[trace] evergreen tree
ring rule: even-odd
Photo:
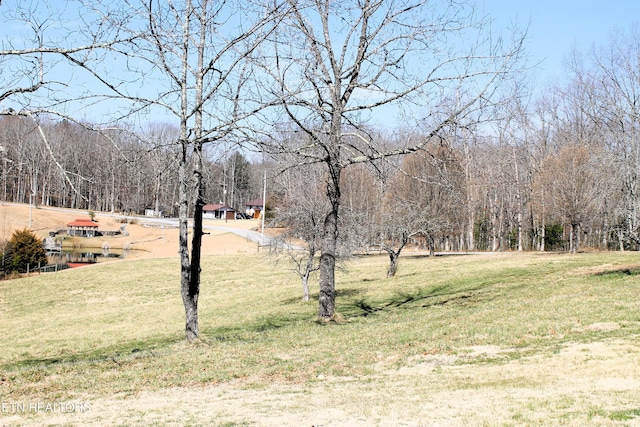
[[[7,245],[3,258],[3,270],[8,273],[11,272],[26,272],[29,265],[31,269],[47,264],[47,258],[43,243],[34,233],[27,229],[16,230],[13,234]]]

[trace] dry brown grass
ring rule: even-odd
[[[169,425],[214,426],[320,426],[521,426],[637,426],[640,414],[640,283],[636,272],[640,266],[636,253],[591,253],[578,255],[514,254],[402,259],[397,278],[385,279],[386,257],[367,257],[351,262],[338,277],[338,310],[345,321],[317,324],[315,303],[302,304],[299,280],[258,254],[205,257],[200,305],[202,340],[193,346],[183,342],[177,258],[132,260],[0,283],[0,403],[66,402],[88,404],[88,411],[0,413],[0,425],[129,426]]]

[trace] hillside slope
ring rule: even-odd
[[[127,258],[161,258],[178,256],[178,227],[154,224],[148,217],[130,217],[130,223],[122,222],[121,217],[109,213],[97,212],[95,218],[99,222],[101,230],[118,230],[124,225],[129,236],[99,237],[88,239],[76,239],[74,244],[86,248],[101,248],[106,241],[111,249],[130,248]],[[15,229],[29,228],[42,238],[48,236],[50,231],[65,229],[67,224],[77,218],[89,219],[88,211],[45,207],[34,208],[24,204],[2,203],[0,207],[0,240],[8,240]],[[203,255],[217,255],[249,253],[257,253],[258,247],[256,243],[224,230],[212,230],[203,237]],[[223,225],[230,228],[257,229],[261,224],[256,220],[239,220],[235,221],[205,220],[205,225]]]

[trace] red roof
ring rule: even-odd
[[[223,204],[207,204],[203,206],[203,211],[211,212],[212,211],[221,211],[219,210],[226,211],[234,211],[234,209]]]
[[[68,227],[81,227],[98,228],[99,224],[89,219],[75,219],[75,220],[67,224]]]

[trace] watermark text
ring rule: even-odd
[[[4,414],[39,413],[82,413],[90,411],[90,404],[86,402],[53,402],[43,401],[21,402],[4,402],[0,402],[0,413]]]

